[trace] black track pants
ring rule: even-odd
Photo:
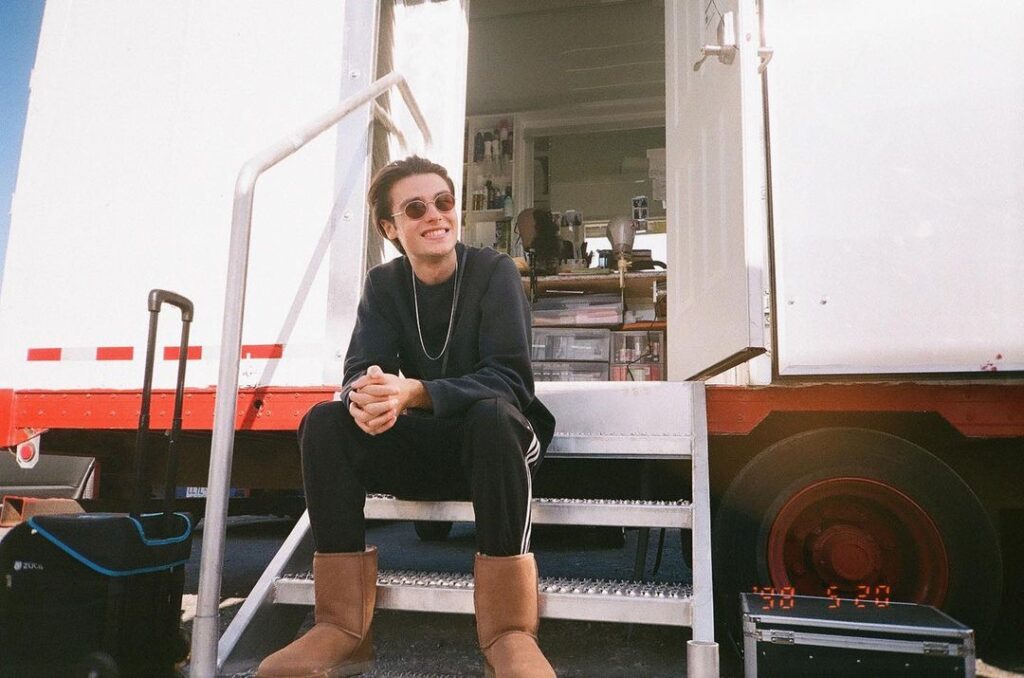
[[[473,500],[478,551],[491,556],[517,555],[529,551],[532,477],[540,457],[540,445],[524,415],[504,400],[490,399],[475,403],[462,417],[438,418],[428,413],[401,414],[392,429],[373,437],[360,430],[341,401],[317,403],[302,420],[298,430],[306,498],[316,550],[322,553],[362,551],[365,547],[364,505],[366,492],[388,493],[404,499],[450,500]]]

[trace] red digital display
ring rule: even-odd
[[[760,595],[764,603],[762,610],[785,609],[793,609],[795,602],[794,596],[797,594],[794,587],[783,587],[777,589],[773,587],[763,587],[753,586],[753,592]]]
[[[857,608],[865,608],[871,606],[880,609],[889,608],[891,600],[891,586],[882,584],[880,585],[858,585],[854,596],[841,591],[839,586],[831,585],[826,588],[825,596],[831,601],[826,609],[837,609],[844,605],[852,605]],[[752,592],[759,595],[764,602],[762,609],[766,611],[777,609],[781,610],[794,608],[797,594],[794,587],[785,587],[753,586]]]

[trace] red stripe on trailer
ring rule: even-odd
[[[15,436],[13,429],[15,402],[15,397],[13,389],[0,389],[0,447],[7,447],[12,446],[21,441],[14,441]]]
[[[707,387],[708,430],[713,434],[738,435],[748,434],[773,412],[825,413],[830,412],[859,412],[864,413],[897,412],[937,413],[964,435],[980,437],[1018,437],[1024,435],[1024,384],[989,384],[967,383],[960,385],[905,382],[901,383],[858,383],[836,384],[780,385],[758,387],[712,386]]]
[[[54,391],[26,390],[14,392],[13,427],[28,427],[49,421],[48,429],[132,430],[138,426],[141,390],[98,389]],[[242,390],[237,397],[235,430],[262,431],[294,431],[305,414],[315,404],[331,399],[337,387],[262,387]],[[183,430],[208,431],[212,429],[215,400],[215,388],[186,388],[183,401]],[[174,402],[174,390],[157,389],[152,392],[151,425],[154,429],[170,428]]]
[[[264,359],[274,359],[283,357],[284,344],[260,344],[258,345],[243,345],[241,348],[241,355],[243,358]]]
[[[62,348],[28,348],[27,359],[29,361],[57,361],[61,360],[62,352]]]
[[[708,425],[710,435],[742,435],[750,432],[772,412],[935,412],[964,435],[979,437],[1024,437],[1024,384],[966,384],[960,385],[915,383],[881,384],[854,383],[755,387],[708,386],[707,391]],[[15,391],[10,405],[11,392],[0,388],[0,425],[5,418],[5,406],[9,414],[8,433],[22,429],[136,429],[141,397],[139,390]],[[337,387],[264,387],[241,390],[238,396],[235,429],[252,431],[294,431],[306,412],[318,402],[330,400]],[[215,396],[214,388],[185,389],[184,429],[208,432],[212,427]],[[169,428],[173,405],[173,390],[158,390],[153,393],[152,424],[154,428]]]
[[[27,361],[86,361],[90,360],[105,361],[128,361],[134,359],[134,346],[104,346],[100,347],[40,347],[27,349]],[[283,359],[285,344],[246,344],[241,346],[241,357],[249,359]],[[180,348],[176,346],[164,346],[163,351],[163,360],[170,361],[178,359]],[[201,360],[203,356],[203,345],[188,346],[187,360]],[[218,348],[214,345],[211,349]]]
[[[125,347],[98,347],[96,350],[96,360],[101,361],[133,360],[134,348],[130,346]]]
[[[12,389],[0,389],[0,448],[16,448],[23,443],[44,432],[45,428],[40,430],[20,427],[15,424],[17,417],[17,393]]]
[[[166,346],[163,350],[163,360],[168,361],[175,361],[179,359],[180,355],[180,346]],[[188,346],[186,360],[198,360],[202,358],[202,346]]]

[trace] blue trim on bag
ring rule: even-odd
[[[95,563],[65,544],[58,538],[36,524],[34,516],[27,521],[30,526],[53,544],[79,562],[96,572],[108,576],[116,577],[150,573],[167,570],[187,563],[188,559],[160,565],[121,571],[112,570]],[[143,535],[143,541],[148,544],[177,543],[188,537],[191,531],[191,522],[186,515],[175,513],[186,520],[188,527],[183,536],[174,538],[170,540],[155,540],[148,542]],[[141,526],[136,519],[131,518],[137,527],[141,531]]]
[[[180,536],[161,539],[148,539],[145,535],[141,524],[136,518],[129,516],[130,520],[134,523],[144,544],[148,546],[155,546],[179,543],[189,538],[193,527],[190,519],[188,515],[183,513],[173,513],[185,521],[186,528]],[[163,515],[162,513],[151,513],[147,514],[142,514],[143,517],[149,517]]]

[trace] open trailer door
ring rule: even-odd
[[[764,132],[759,50],[762,38],[756,0],[709,0],[705,2],[666,2],[666,164],[668,232],[669,376],[673,380],[709,377],[765,351],[768,333],[765,320],[768,285]]]

